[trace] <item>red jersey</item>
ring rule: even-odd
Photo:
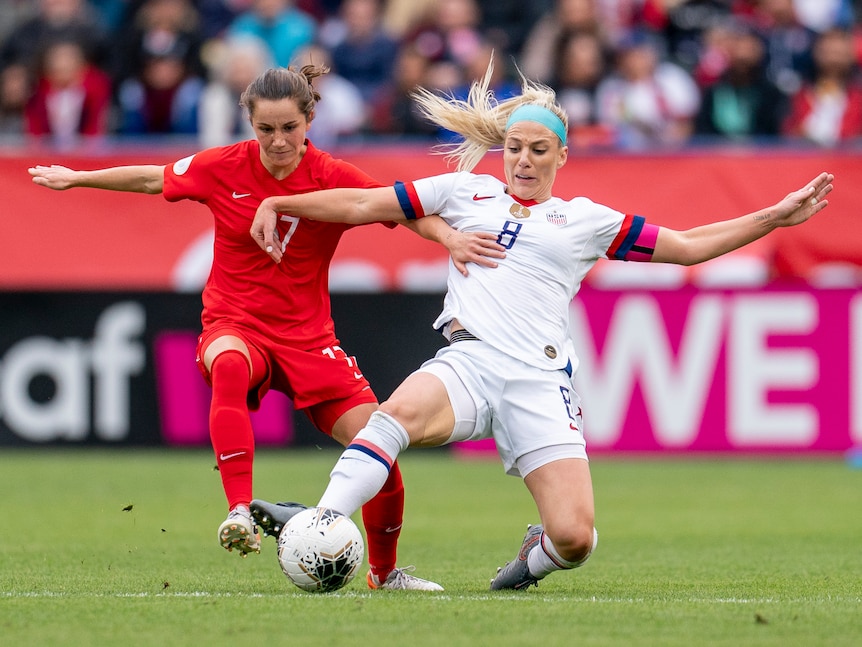
[[[283,180],[277,180],[262,166],[258,141],[251,140],[205,150],[165,167],[163,194],[168,201],[191,199],[205,204],[213,213],[215,228],[213,264],[203,292],[202,324],[204,331],[215,325],[233,324],[252,329],[278,343],[286,343],[299,349],[321,348],[335,342],[328,286],[329,265],[340,238],[351,225],[319,222],[303,219],[278,223],[279,239],[287,242],[282,262],[276,265],[255,243],[249,232],[258,205],[267,196],[296,194],[337,187],[376,187],[381,185],[356,167],[315,148],[310,142],[297,168]]]

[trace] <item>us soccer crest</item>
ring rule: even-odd
[[[567,218],[565,214],[554,211],[547,214],[546,217],[548,222],[554,225],[561,226],[567,224]]]

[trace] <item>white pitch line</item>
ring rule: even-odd
[[[371,599],[380,595],[368,592],[352,592],[332,593],[319,595],[288,591],[281,593],[220,593],[204,591],[180,592],[166,592],[77,593],[44,591],[30,592],[2,591],[0,598],[13,599],[134,598],[170,598],[257,599],[292,597],[308,600],[325,600],[334,598],[364,598]],[[587,596],[558,596],[514,595],[504,594],[431,595],[424,598],[429,601],[452,602],[474,601],[479,602],[505,601],[529,603],[548,603],[561,602],[607,604],[640,604],[657,602],[658,600],[643,598],[622,598]],[[702,597],[674,600],[661,599],[662,604],[684,603],[742,605],[760,604],[764,605],[787,604],[836,603],[862,603],[862,597],[828,596],[824,598],[809,597],[795,598],[706,598]]]

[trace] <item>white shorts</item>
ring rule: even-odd
[[[523,477],[539,466],[564,458],[587,459],[579,398],[565,370],[546,370],[534,367],[505,354],[478,340],[456,342],[440,351],[417,370],[435,375],[445,385],[455,416],[455,426],[448,442],[475,440],[493,437],[507,474]]]

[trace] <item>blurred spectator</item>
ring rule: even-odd
[[[645,29],[657,32],[663,28],[667,21],[667,12],[669,8],[679,4],[680,0],[596,0],[596,6],[602,28],[603,34],[609,43],[616,43],[621,41],[632,31],[636,29]]]
[[[371,103],[379,92],[391,82],[393,70],[398,51],[398,43],[383,30],[381,8],[381,0],[343,0],[339,15],[344,27],[344,35],[340,42],[331,47],[332,64],[335,72],[355,85],[362,94],[364,101]]]
[[[239,15],[250,9],[253,0],[196,0],[196,7],[200,16],[201,36],[204,42],[214,38],[220,38],[224,37],[227,29]]]
[[[411,95],[428,78],[431,64],[428,58],[419,51],[415,44],[407,43],[400,48],[395,64],[393,85],[377,99],[372,107],[371,129],[375,134],[426,137],[436,134],[437,128],[428,122],[421,116]]]
[[[552,10],[555,0],[478,0],[479,9],[483,18],[482,25],[485,38],[493,45],[498,61],[508,60],[512,56],[520,54],[530,30],[546,13]]]
[[[7,37],[13,29],[26,22],[35,15],[35,9],[29,0],[10,0],[6,2],[0,2],[0,137],[11,136],[20,136],[24,131],[24,108],[32,90],[33,81],[31,73],[31,61],[13,54],[13,50],[7,46]]]
[[[660,59],[658,48],[651,37],[643,32],[637,30],[618,45],[615,70],[598,85],[596,96],[600,123],[614,132],[616,143],[624,148],[639,149],[650,146],[673,146],[685,143],[691,135],[694,115],[698,112],[699,90],[691,76],[680,66]]]
[[[236,18],[227,30],[226,35],[231,36],[251,35],[262,39],[269,47],[276,66],[286,67],[290,64],[299,49],[312,43],[316,36],[317,24],[311,16],[297,8],[293,0],[253,0],[251,7]]]
[[[36,15],[36,8],[31,0],[6,0],[0,3],[0,43],[3,43],[12,29]]]
[[[360,92],[356,86],[335,72],[331,71],[314,80],[314,86],[322,98],[315,106],[309,136],[316,147],[326,150],[332,150],[343,138],[359,133],[367,123],[368,110]],[[298,51],[293,64],[299,67],[308,64],[331,67],[331,59],[328,50],[318,45],[310,45]]]
[[[463,67],[472,59],[480,48],[483,40],[481,32],[481,14],[476,0],[440,0],[433,6],[428,19],[404,37],[403,42],[411,44],[432,63],[449,62]]]
[[[343,0],[296,0],[295,7],[310,16],[319,24],[323,23],[337,15]]]
[[[786,112],[786,96],[766,77],[764,44],[754,29],[743,21],[736,21],[730,29],[727,44],[727,67],[718,81],[704,90],[701,107],[696,120],[695,131],[698,135],[740,139],[777,136]]]
[[[7,66],[0,70],[0,135],[21,135],[24,131],[24,112],[26,103],[31,93],[31,81],[29,72],[24,65],[16,64]]]
[[[240,97],[250,83],[272,65],[270,50],[262,40],[249,36],[223,39],[213,44],[209,58],[209,81],[203,90],[200,101],[198,131],[200,143],[205,147],[220,146],[254,137],[254,132],[245,109],[240,104]]]
[[[386,0],[383,12],[383,22],[384,28],[388,33],[399,41],[429,19],[437,0]]]
[[[127,79],[141,76],[145,65],[155,57],[168,56],[181,58],[188,74],[195,76],[205,76],[205,69],[201,58],[202,40],[199,29],[199,15],[190,0],[145,0],[134,13],[130,24],[119,40],[112,73],[117,86]]]
[[[803,137],[822,146],[833,146],[841,142],[862,136],[862,91],[855,58],[853,38],[849,32],[839,29],[832,29],[821,34],[815,42],[813,54],[815,67],[815,79],[808,83],[792,98],[790,113],[784,125],[784,133],[791,136]]]
[[[57,41],[45,50],[34,92],[27,103],[25,111],[25,128],[27,135],[48,136],[55,145],[67,147],[80,143],[82,136],[98,136],[107,134],[111,95],[111,83],[108,75],[88,62],[81,46],[75,41]]]
[[[529,32],[519,59],[519,67],[527,78],[548,84],[553,82],[562,51],[570,35],[577,33],[591,33],[604,40],[604,34],[596,0],[556,0],[554,8],[543,16]]]
[[[86,0],[38,0],[38,10],[35,15],[14,26],[0,49],[0,69],[12,64],[21,64],[31,68],[50,44],[60,41],[75,41],[83,48],[88,61],[99,66],[106,65],[109,46],[108,36],[102,25],[99,17]]]
[[[689,0],[681,2],[677,1],[652,2],[653,12],[664,11],[664,18],[661,30],[666,46],[667,55],[674,61],[688,70],[693,70],[701,58],[702,37],[705,32],[715,25],[726,21],[731,15],[735,0]],[[658,22],[653,18],[653,24]]]
[[[727,68],[729,55],[730,43],[737,20],[736,18],[729,18],[711,25],[703,32],[699,58],[692,73],[695,80],[701,89],[707,87],[718,81]]]
[[[443,94],[451,94],[461,87],[465,85],[467,81],[466,73],[462,66],[454,62],[447,60],[440,61],[432,61],[427,70],[422,85],[428,89]]]
[[[766,74],[769,80],[786,95],[790,96],[798,91],[804,79],[811,76],[813,64],[811,58],[811,52],[816,35],[814,31],[802,25],[797,18],[793,0],[757,0],[754,14],[766,43]]]
[[[463,67],[446,62],[433,63],[430,67],[423,85],[429,88],[435,88],[456,99],[467,101],[472,81],[480,80],[485,76],[490,60],[494,57],[494,65],[489,82],[489,88],[493,93],[495,98],[500,101],[516,96],[521,93],[521,84],[513,81],[505,58],[497,53],[491,41],[484,41]],[[440,128],[437,133],[438,141],[450,142],[461,138],[453,132]]]
[[[225,37],[229,27],[239,16],[252,8],[254,0],[195,0],[195,5],[201,18],[201,35],[205,42],[211,39]],[[297,0],[295,7],[320,22],[337,11],[341,0]]]
[[[513,72],[506,58],[495,49],[495,44],[489,40],[482,40],[471,57],[465,60],[461,70],[463,79],[460,85],[456,86],[453,92],[454,96],[466,100],[469,93],[469,87],[472,82],[483,78],[493,57],[494,65],[490,80],[489,88],[494,94],[497,100],[504,100],[520,94],[522,84],[513,80]]]
[[[588,32],[576,33],[570,35],[564,43],[552,84],[557,94],[558,101],[568,115],[569,135],[569,145],[580,148],[609,145],[613,143],[613,134],[610,129],[600,124],[596,96],[598,86],[604,77],[607,69],[607,54],[600,39],[595,33]]]
[[[186,60],[186,49],[178,42],[176,49],[150,53],[144,62],[140,75],[122,81],[118,94],[120,114],[119,133],[128,135],[159,134],[189,135],[197,133],[199,104],[204,85],[204,80],[190,72]]]
[[[103,27],[110,33],[115,33],[127,22],[129,12],[132,8],[133,0],[89,0],[90,4],[95,10]]]
[[[854,9],[852,0],[793,0],[796,16],[800,23],[812,30],[818,32],[824,32],[835,27],[850,29],[854,23]]]

